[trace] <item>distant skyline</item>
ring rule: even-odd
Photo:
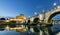
[[[57,5],[60,5],[60,0],[0,0],[0,16],[2,16],[2,17],[16,17],[17,15],[20,15],[21,13],[24,14],[25,16],[29,17],[29,16],[34,16],[35,14],[40,14],[44,8],[45,11],[49,10],[49,9],[51,9],[55,7],[53,5],[54,3],[57,3]],[[56,18],[57,20],[59,17]],[[35,12],[36,12],[36,13]],[[35,13],[35,14],[34,14]],[[58,16],[58,15],[57,15]]]

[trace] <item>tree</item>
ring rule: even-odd
[[[7,20],[4,18],[0,18],[0,20]]]
[[[5,29],[6,25],[4,24],[0,24],[0,31],[6,30]]]
[[[16,27],[16,21],[10,21],[10,23],[8,25],[12,28]]]

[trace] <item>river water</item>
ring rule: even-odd
[[[14,30],[3,30],[5,31],[0,31],[0,35],[37,35],[37,33],[35,32],[31,32],[30,30],[26,30],[28,31],[22,33],[18,32],[17,32]],[[60,24],[57,24],[52,26],[52,30],[55,34],[56,33],[60,32]],[[39,28],[39,27],[38,26],[38,28]]]

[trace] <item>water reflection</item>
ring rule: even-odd
[[[19,27],[22,28],[22,26],[25,28],[26,28],[26,31],[23,32],[20,32],[20,31],[19,32],[15,30],[10,30],[10,29],[8,29],[8,27],[10,27],[9,25],[5,24],[5,25],[2,25],[0,26],[0,35],[40,35],[40,30],[41,29],[39,25],[19,25],[14,27],[15,28],[18,27],[19,28]],[[34,32],[32,32],[31,28],[33,28],[33,30]],[[7,30],[6,27],[7,27]],[[26,27],[28,27],[26,28]],[[20,29],[22,31],[22,30]],[[13,28],[13,27],[12,27]],[[28,29],[27,28],[28,28]],[[42,30],[43,30],[43,29]]]
[[[39,30],[38,31],[36,24],[35,26],[31,25],[23,25],[24,26],[29,27],[25,32],[19,32],[15,30],[10,30],[10,28],[16,28],[19,27],[17,28],[22,27],[22,25],[21,25],[16,26],[12,27],[13,26],[9,27],[11,26],[7,24],[0,24],[1,25],[0,28],[0,33],[1,35],[5,35],[6,34],[7,35],[12,32],[14,35],[16,35],[16,33],[19,35],[19,33],[22,35],[34,35],[32,34],[37,35],[36,31],[37,33]],[[32,31],[29,29],[32,28],[33,28],[34,32],[30,32]],[[21,28],[20,30],[22,31]],[[4,34],[2,34],[3,32]],[[10,35],[12,35],[11,33]],[[4,32],[5,32],[6,33],[4,33]]]
[[[3,30],[5,31],[0,31],[0,35],[18,35],[21,34],[15,31],[13,31]]]

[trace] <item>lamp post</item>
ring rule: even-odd
[[[53,3],[53,5],[55,8],[53,9],[56,9],[57,3],[55,3],[57,2]]]
[[[37,12],[34,12],[35,15],[37,15]]]
[[[56,6],[58,4],[56,2],[52,5]]]

